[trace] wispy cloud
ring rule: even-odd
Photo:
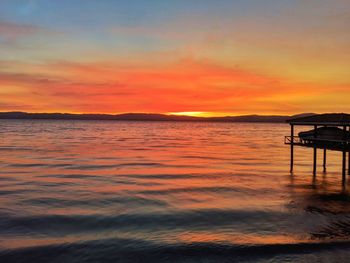
[[[327,89],[320,87],[316,88],[310,84],[297,83],[290,80],[276,77],[237,67],[232,68],[219,65],[206,60],[183,59],[175,63],[150,67],[138,66],[131,63],[128,67],[126,62],[96,62],[86,63],[70,61],[50,62],[39,65],[34,65],[34,70],[27,65],[21,68],[23,72],[0,72],[0,86],[22,87],[20,91],[11,93],[26,101],[32,99],[40,105],[52,110],[65,109],[65,111],[80,112],[129,112],[133,111],[144,112],[177,112],[192,111],[227,112],[254,113],[258,108],[260,112],[289,112],[298,107],[298,103],[294,102],[292,98],[299,98],[306,95],[319,96],[326,93]],[[285,107],[280,105],[290,105]]]
[[[35,34],[46,32],[44,28],[37,26],[24,24],[20,24],[3,21],[0,20],[0,40],[2,39],[3,43],[9,44],[13,44],[20,38],[28,36],[31,36]]]

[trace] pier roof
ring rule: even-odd
[[[285,122],[295,125],[318,125],[339,126],[350,126],[350,114],[342,113],[328,113],[324,114],[320,114],[304,117],[290,119]]]

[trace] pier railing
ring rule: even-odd
[[[302,138],[298,136],[285,136],[284,143],[287,144],[292,144],[302,146],[315,146],[321,148],[327,148],[335,150],[350,150],[350,141],[348,140],[339,140],[320,138],[314,137],[310,137]]]

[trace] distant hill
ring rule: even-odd
[[[284,122],[289,119],[292,118],[307,116],[313,115],[313,113],[307,113],[290,116],[278,115],[250,115],[236,116],[214,117],[196,117],[188,116],[168,115],[162,114],[140,113],[130,113],[113,115],[107,114],[79,114],[57,113],[37,113],[15,112],[0,112],[0,119],[19,119],[58,120],[104,120],[127,121],[185,121],[208,122],[269,122],[275,123]]]

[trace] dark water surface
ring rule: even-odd
[[[0,262],[236,262],[350,262],[350,195],[341,187],[340,153],[328,152],[328,173],[319,172],[315,179],[312,175],[312,150],[296,148],[295,171],[293,177],[289,172],[289,148],[283,144],[283,136],[290,132],[287,124],[249,124],[150,122],[70,121],[34,121],[0,120]]]

